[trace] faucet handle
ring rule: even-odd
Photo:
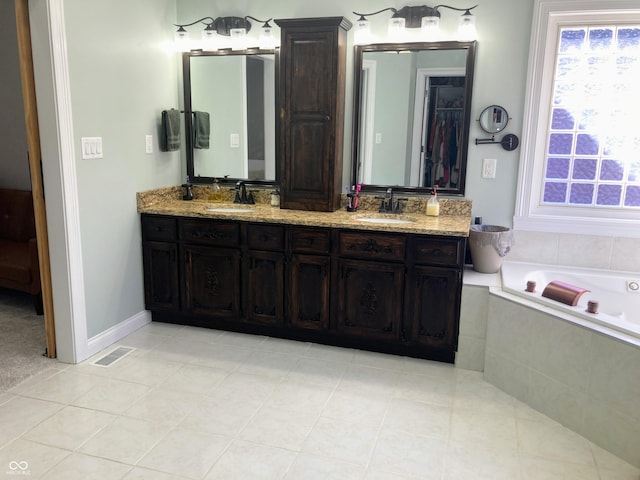
[[[380,213],[383,213],[388,211],[386,203],[387,198],[385,197],[379,196],[375,196],[374,199],[379,200],[381,200],[381,204],[379,210]]]
[[[402,212],[402,203],[408,201],[408,198],[397,198],[395,209],[394,211],[397,213],[401,214]]]

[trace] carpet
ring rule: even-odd
[[[46,340],[43,315],[37,315],[30,294],[0,288],[0,393],[6,391],[32,376],[53,366],[57,363],[55,359],[50,359],[43,356],[46,348]]]

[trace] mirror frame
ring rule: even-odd
[[[278,150],[279,149],[277,140],[280,134],[280,122],[276,107],[275,129],[276,161],[276,178],[272,180],[254,180],[247,178],[196,176],[194,169],[193,128],[192,115],[188,114],[192,112],[191,85],[191,68],[190,61],[191,57],[242,55],[260,55],[273,54],[275,63],[274,95],[275,105],[279,105],[279,47],[273,50],[268,49],[233,50],[228,49],[213,51],[194,50],[182,53],[183,86],[184,102],[185,147],[187,171],[191,184],[211,184],[216,177],[221,184],[234,184],[239,181],[244,181],[248,184],[277,187],[279,183]]]
[[[496,134],[501,132],[505,129],[508,124],[510,120],[507,110],[503,107],[499,105],[491,105],[483,109],[478,118],[478,122],[481,129],[485,132],[489,134]],[[483,125],[483,116],[489,113],[491,109],[500,109],[504,115],[506,119],[502,127],[497,129],[491,130],[487,128]]]
[[[471,121],[471,104],[477,41],[462,42],[458,41],[445,41],[441,42],[384,43],[355,46],[354,67],[355,71],[354,80],[354,98],[352,136],[352,161],[351,184],[358,184],[359,157],[359,146],[361,90],[361,75],[363,63],[363,54],[367,52],[377,52],[440,50],[462,49],[467,50],[467,56],[465,68],[466,74],[464,101],[465,108],[464,112],[463,141],[461,156],[464,160],[461,164],[459,185],[455,189],[438,187],[438,193],[445,195],[464,196],[465,192],[470,125]],[[418,187],[387,185],[362,185],[362,191],[376,192],[384,191],[391,186],[395,191],[418,195],[430,195],[432,186]]]

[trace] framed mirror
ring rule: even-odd
[[[272,184],[276,182],[276,135],[277,121],[275,109],[276,101],[277,53],[271,50],[241,51],[224,50],[215,52],[193,51],[183,53],[183,71],[185,116],[184,114],[187,173],[193,183],[211,183],[215,177],[230,182],[245,180],[255,184]],[[199,140],[195,132],[202,133],[203,129],[208,142]],[[208,119],[208,130],[202,119],[204,114]]]
[[[381,190],[393,186],[396,190],[427,195],[435,184],[441,194],[464,195],[476,44],[475,42],[442,42],[357,45],[355,54],[353,151],[352,156],[352,184],[363,184],[363,190]]]
[[[479,123],[482,130],[490,134],[495,134],[500,132],[505,129],[508,123],[509,119],[507,111],[503,107],[496,105],[491,105],[482,111],[479,117]]]

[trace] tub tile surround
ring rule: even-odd
[[[463,289],[459,349],[456,360],[457,366],[484,371],[484,379],[565,426],[640,467],[640,411],[637,407],[640,391],[640,347],[587,329],[513,301],[509,295],[501,292],[500,283],[480,282],[476,276],[472,278],[466,273]],[[611,270],[640,272],[640,256],[629,254],[640,250],[640,239],[610,237],[602,235],[591,236],[522,231],[516,231],[514,245],[507,258],[511,261]],[[481,336],[482,312],[486,312],[486,336]],[[478,360],[480,350],[484,352],[484,364]]]
[[[636,466],[640,467],[640,414],[637,403],[640,396],[640,348],[569,323],[542,312],[530,309],[497,294],[490,295],[484,377],[487,381]]]
[[[636,252],[640,251],[640,238],[632,238],[612,237],[601,235],[559,234],[555,233],[524,231],[514,231],[515,242],[507,257],[511,261],[518,261],[542,264],[575,266],[576,267],[606,269],[624,271],[640,272],[640,256]]]

